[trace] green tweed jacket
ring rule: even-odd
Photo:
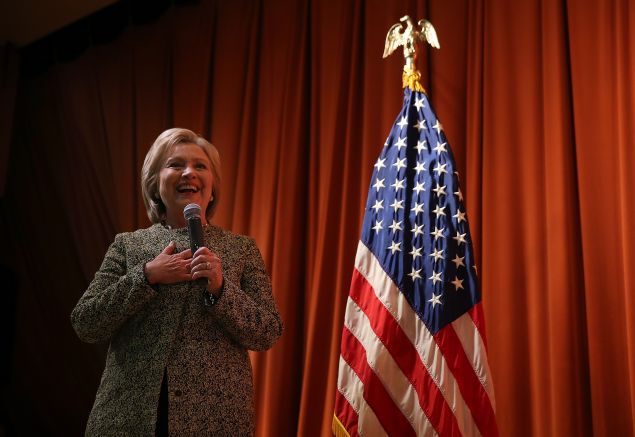
[[[170,435],[179,436],[238,436],[254,434],[254,417],[252,371],[247,350],[264,350],[270,348],[282,334],[282,323],[272,295],[270,281],[257,246],[251,238],[230,233],[214,226],[207,226],[204,231],[206,245],[221,258],[224,281],[223,295],[213,307],[204,306],[200,289],[192,281],[150,288],[143,273],[143,265],[154,258],[173,240],[179,252],[190,247],[186,228],[171,230],[157,224],[148,228],[117,235],[95,277],[71,314],[72,324],[80,339],[89,343],[110,341],[105,368],[86,430],[87,436],[154,436],[157,408],[164,368],[168,374],[169,424]]]

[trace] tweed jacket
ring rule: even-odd
[[[251,238],[230,233],[214,226],[205,227],[205,244],[221,258],[224,283],[222,296],[215,305],[208,307],[203,304],[202,290],[193,281],[152,287],[147,282],[143,272],[144,264],[153,259],[173,240],[179,252],[190,247],[186,228],[171,230],[156,224],[148,228],[117,235],[95,277],[71,314],[71,322],[80,339],[89,343],[110,341],[105,368],[87,426],[86,435],[103,436],[111,435],[154,436],[158,401],[164,370],[167,370],[169,407],[168,420],[170,436],[254,435],[254,416],[252,370],[247,350],[264,350],[270,348],[282,333],[282,323],[272,295],[270,281],[257,246]]]

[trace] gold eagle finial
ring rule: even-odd
[[[420,41],[424,42],[426,41],[433,47],[439,49],[440,46],[436,32],[432,24],[425,19],[419,20],[417,29],[410,17],[407,15],[401,18],[399,22],[391,26],[387,34],[385,44],[383,58],[385,58],[394,52],[397,47],[403,46],[403,52],[405,60],[403,79],[404,87],[409,86],[416,91],[424,91],[419,82],[420,74],[416,67],[417,47],[416,43]]]

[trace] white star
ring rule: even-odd
[[[407,117],[405,116],[403,116],[399,122],[396,124],[402,128],[408,124]]]
[[[445,238],[444,234],[443,236],[443,230],[444,232],[445,228],[440,228],[440,229],[435,227],[435,230],[430,234],[433,235],[435,237],[435,241],[439,238]]]
[[[436,261],[440,259],[445,259],[443,255],[444,250],[439,250],[435,248],[434,252],[428,256],[435,258],[433,259]]]
[[[447,152],[446,147],[444,147],[448,144],[446,142],[440,143],[442,142],[438,142],[436,147],[432,150],[436,151],[437,154],[439,154],[442,152]]]
[[[424,184],[425,186],[425,181],[423,182],[417,182],[415,188],[414,186],[413,191],[418,195],[421,191],[425,191]]]
[[[439,175],[442,173],[447,173],[447,170],[444,168],[448,165],[447,164],[443,164],[437,163],[437,165],[433,170]]]
[[[415,224],[411,230],[411,231],[414,235],[414,238],[416,238],[416,236],[420,234],[423,235],[423,230],[422,230],[424,226],[423,224],[419,225],[417,225]]]
[[[461,266],[465,267],[465,265],[463,261],[465,257],[459,257],[458,254],[456,254],[454,259],[451,261],[455,263],[457,269]]]
[[[452,216],[457,219],[457,223],[461,223],[462,221],[466,221],[465,217],[465,213],[460,211],[460,209],[457,209],[457,213]]]
[[[401,250],[400,246],[401,242],[392,241],[391,244],[391,246],[387,249],[391,251],[394,256],[395,252],[400,252]]]
[[[463,201],[463,196],[461,191],[460,189],[456,192],[453,193],[458,197],[459,201]]]
[[[436,282],[442,282],[441,275],[442,272],[438,272],[438,273],[433,271],[432,275],[429,279],[433,281],[433,284],[436,284]]]
[[[416,174],[419,174],[421,172],[425,171],[425,162],[417,162],[416,167],[415,165],[414,169],[416,172]]]
[[[432,294],[432,298],[427,301],[428,302],[432,303],[433,309],[437,304],[442,305],[442,303],[440,300],[442,294],[437,295],[433,293]]]
[[[396,179],[395,182],[390,186],[392,187],[397,191],[404,188],[405,180],[406,179],[400,179],[402,180]]]
[[[458,276],[450,283],[454,284],[455,288],[456,292],[457,291],[460,289],[464,289],[463,285],[462,284],[463,280],[459,279]]]
[[[427,148],[427,141],[425,140],[423,141],[419,141],[417,142],[417,146],[415,147],[418,152],[419,153],[420,153]]]
[[[446,215],[444,211],[445,207],[441,208],[440,207],[438,204],[435,209],[432,211],[435,213],[437,220],[441,215],[444,216]]]
[[[415,204],[411,211],[414,211],[416,215],[423,212],[424,203],[419,204],[418,202],[415,202]]]
[[[385,178],[383,179],[379,179],[377,178],[373,187],[376,188],[377,193],[380,189],[385,187],[384,182]]]
[[[396,162],[391,165],[397,167],[397,171],[398,171],[402,168],[404,168],[406,167],[405,160],[406,162],[406,158],[402,158],[402,159],[397,158]]]
[[[393,207],[393,208],[396,213],[398,209],[403,209],[403,200],[400,200],[394,199],[393,203],[389,206]]]
[[[375,210],[376,213],[380,211],[379,210],[383,209],[383,199],[381,200],[376,200],[374,205],[370,208]]]
[[[440,133],[443,127],[442,126],[438,119],[433,127],[433,128],[437,130],[437,134],[440,135]]]
[[[403,146],[405,149],[406,145],[406,137],[402,138],[399,138],[397,142],[396,141],[395,146],[399,151]]]
[[[393,221],[391,225],[389,227],[392,231],[392,233],[403,230],[401,226],[402,222],[403,221],[397,222],[397,221],[393,219]]]
[[[386,159],[386,158],[383,159],[379,158],[378,159],[375,165],[374,166],[377,170],[378,171],[382,169],[380,168],[386,167],[384,163],[385,163]]]
[[[418,120],[418,122],[413,126],[420,131],[423,129],[423,130],[427,130],[426,123],[426,121],[424,120]]]
[[[423,99],[416,99],[414,105],[418,110],[424,107],[425,107],[425,105]]]
[[[462,243],[466,243],[465,237],[466,235],[466,233],[461,234],[458,230],[455,237],[452,238],[456,240],[458,245],[459,245]]]
[[[389,142],[389,138],[387,138],[384,144],[384,147],[387,147]]]
[[[376,221],[375,225],[371,228],[377,233],[378,233],[383,229],[383,225],[382,227],[383,220],[379,220],[381,221]]]
[[[436,193],[437,197],[445,196],[446,195],[445,190],[446,186],[445,185],[441,186],[442,185],[436,185],[438,186],[431,191],[434,191]]]
[[[413,266],[412,269],[411,273],[408,274],[409,277],[410,275],[413,282],[417,279],[421,279],[421,274],[420,276],[421,269],[416,270]]]
[[[422,247],[417,248],[413,246],[412,250],[408,253],[413,256],[413,259],[415,259],[418,257],[422,256],[421,253]]]

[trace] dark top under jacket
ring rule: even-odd
[[[173,240],[179,252],[190,247],[186,228],[171,230],[156,224],[148,228],[117,235],[95,277],[73,311],[71,317],[72,324],[80,339],[89,343],[110,341],[105,368],[87,426],[86,435],[93,436],[122,435],[153,436],[164,368],[167,370],[169,408],[168,419],[170,436],[193,435],[252,435],[254,431],[254,417],[252,371],[247,350],[264,350],[270,348],[282,334],[282,323],[271,292],[271,284],[258,248],[251,238],[234,234],[214,226],[204,228],[206,246],[220,256],[224,280],[223,292],[217,303],[209,308],[203,304],[200,286],[190,282],[150,287],[143,273],[144,264],[153,259]]]

